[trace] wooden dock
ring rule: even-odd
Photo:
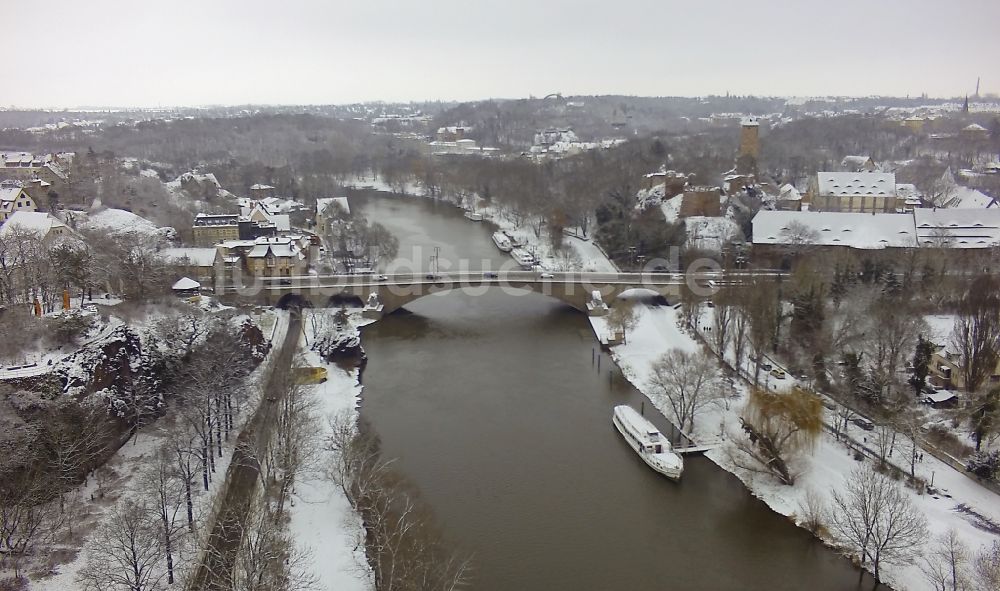
[[[717,440],[712,442],[701,444],[693,444],[686,446],[673,447],[673,450],[681,454],[692,454],[703,453],[719,447],[723,444],[723,440]]]

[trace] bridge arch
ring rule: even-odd
[[[313,308],[313,303],[308,298],[296,293],[289,293],[281,297],[275,305],[276,308],[284,310],[294,309]]]
[[[364,306],[364,301],[362,297],[356,294],[344,292],[341,292],[330,296],[327,300],[324,307],[333,308],[347,307],[350,308],[360,308]]]
[[[610,303],[621,300],[634,301],[645,303],[651,303],[661,305],[671,305],[671,299],[667,295],[656,290],[645,287],[628,287],[616,295]]]

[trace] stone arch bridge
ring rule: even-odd
[[[482,293],[489,288],[511,289],[512,293],[528,290],[555,298],[580,311],[593,313],[595,304],[610,303],[627,290],[641,289],[676,301],[685,289],[701,297],[710,297],[721,286],[747,284],[753,277],[765,275],[780,276],[777,271],[726,271],[691,273],[634,273],[509,271],[505,272],[413,273],[385,275],[335,275],[280,278],[255,278],[254,282],[242,285],[238,283],[217,287],[217,294],[223,301],[233,304],[253,304],[283,307],[298,306],[325,307],[336,306],[345,299],[356,298],[367,304],[378,306],[380,314],[390,313],[417,299],[437,293],[459,290],[473,295]]]

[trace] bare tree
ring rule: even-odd
[[[428,510],[420,503],[409,485],[391,469],[391,462],[381,459],[378,452],[378,441],[364,428],[358,433],[349,414],[344,413],[330,419],[331,434],[326,444],[332,455],[329,470],[330,478],[344,490],[353,507],[364,516],[367,546],[375,577],[376,588],[383,590],[457,589],[467,582],[470,562],[450,549],[435,526]]]
[[[887,463],[887,459],[892,455],[895,447],[896,435],[896,431],[894,427],[891,423],[886,423],[877,426],[874,432],[874,439],[879,458],[879,463],[880,467],[885,467]]]
[[[809,251],[813,246],[819,242],[820,236],[819,232],[800,222],[796,221],[792,221],[783,229],[780,234],[782,238],[783,249],[792,257],[796,257]]]
[[[915,468],[918,457],[922,450],[920,443],[923,428],[924,418],[922,412],[914,409],[908,409],[900,413],[895,417],[894,422],[899,433],[903,434],[907,439],[907,443],[908,457],[910,465],[910,476],[911,480],[916,480]]]
[[[730,332],[730,328],[733,323],[733,317],[737,314],[733,307],[734,294],[730,293],[730,289],[723,289],[717,295],[714,302],[715,306],[713,310],[713,324],[712,329],[714,345],[720,356],[725,360],[729,342],[731,338]]]
[[[884,398],[880,395],[881,400],[891,400],[894,386],[898,380],[898,371],[904,361],[906,353],[914,348],[920,334],[925,333],[926,329],[922,320],[913,310],[906,300],[898,297],[883,297],[873,302],[868,315],[872,323],[869,333],[868,345],[870,370],[876,382],[884,391]]]
[[[745,365],[743,357],[746,351],[747,343],[747,335],[749,328],[749,318],[742,310],[737,307],[733,312],[732,326],[733,325],[732,335],[734,359],[736,364],[737,372],[742,376]]]
[[[112,590],[143,591],[155,589],[166,574],[157,564],[163,555],[156,523],[149,519],[149,508],[143,500],[125,499],[112,509],[109,516],[96,531],[88,553],[88,560],[79,572],[78,578],[86,591],[105,591]]]
[[[52,501],[48,478],[37,463],[33,466],[19,468],[11,473],[5,473],[0,480],[0,566],[7,565],[15,571],[15,577],[19,574],[21,559],[39,544],[44,543],[53,536],[63,522],[63,517],[56,503]]]
[[[175,580],[174,567],[174,559],[184,532],[184,521],[181,515],[185,506],[184,485],[181,481],[169,446],[165,445],[156,451],[151,463],[147,464],[141,480],[142,496],[149,500],[146,506],[151,523],[156,525],[166,563],[168,584],[173,584]]]
[[[52,407],[44,428],[42,438],[47,454],[49,472],[57,484],[60,511],[64,510],[64,492],[81,480],[85,473],[95,467],[106,451],[106,440],[109,430],[107,417],[103,410],[87,407],[82,407],[73,400],[60,402]]]
[[[835,412],[834,430],[836,438],[839,440],[842,434],[846,434],[846,430],[851,421],[856,417],[856,413],[848,406],[839,404]]]
[[[319,441],[316,401],[307,389],[297,385],[292,385],[281,399],[270,452],[273,461],[267,463],[269,471],[275,471],[271,479],[277,481],[276,502],[275,512],[277,517],[281,516],[287,498],[292,491],[296,479],[304,469],[312,467],[317,460]]]
[[[697,413],[705,407],[716,402],[724,396],[717,364],[715,358],[702,350],[693,353],[680,349],[671,349],[660,357],[652,367],[651,384],[655,390],[655,396],[667,404],[674,422],[681,431],[690,432],[694,427],[694,423]]]
[[[177,478],[183,486],[186,514],[189,530],[194,532],[194,511],[193,498],[196,479],[202,471],[202,458],[197,434],[182,424],[170,432],[167,444],[172,455],[175,466]]]
[[[799,516],[798,525],[805,528],[814,535],[820,535],[826,528],[825,522],[826,518],[825,504],[820,495],[815,489],[809,487],[804,497],[799,504]]]
[[[614,331],[622,334],[624,343],[627,339],[627,332],[636,326],[638,321],[638,317],[636,313],[635,304],[628,300],[619,299],[606,317],[609,328]]]
[[[259,497],[250,502],[247,514],[242,516],[239,526],[242,531],[240,546],[236,554],[230,588],[234,591],[304,591],[315,588],[316,579],[306,568],[303,555],[296,550],[292,542],[275,522],[275,516],[267,502]]]
[[[794,388],[789,392],[777,393],[755,388],[751,394],[740,421],[747,438],[733,437],[736,449],[744,455],[733,454],[733,459],[743,468],[772,474],[784,484],[793,485],[795,478],[791,465],[800,454],[812,448],[822,431],[822,407],[820,399],[812,393],[800,388]],[[753,463],[747,463],[744,458],[749,458]]]
[[[983,275],[974,280],[960,302],[953,333],[953,343],[960,356],[960,369],[965,387],[970,392],[976,392],[995,368],[1000,357],[1000,297],[997,282],[987,275]]]
[[[994,541],[990,547],[982,549],[975,557],[974,566],[975,577],[980,589],[987,591],[1000,591],[1000,542]]]
[[[926,520],[921,512],[915,509],[904,491],[896,483],[876,472],[868,464],[858,467],[848,478],[842,490],[835,490],[833,494],[833,509],[831,513],[831,530],[839,539],[859,555],[862,565],[869,563],[876,581],[880,581],[880,570],[883,563],[907,563],[914,559],[927,534]]]
[[[927,579],[934,587],[935,591],[965,591],[970,589],[970,581],[967,573],[971,556],[968,548],[958,537],[957,533],[953,528],[935,538],[935,542],[928,554],[924,556],[921,568]]]
[[[749,322],[747,337],[754,363],[753,381],[755,388],[759,383],[760,368],[763,363],[767,349],[773,346],[780,319],[777,287],[774,282],[762,279],[754,279],[753,285],[747,292],[747,297],[743,303],[743,313],[747,315]]]

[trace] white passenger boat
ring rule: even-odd
[[[537,263],[536,257],[522,248],[514,248],[510,253],[512,257],[522,268],[529,270],[533,268]]]
[[[514,248],[525,246],[525,243],[524,239],[518,236],[513,232],[505,230],[503,232],[510,242]]]
[[[513,246],[508,238],[503,232],[497,231],[491,236],[498,249],[504,252],[510,252],[513,248]]]
[[[477,222],[483,221],[483,215],[472,211],[467,211],[463,216],[470,220]]]
[[[683,457],[673,450],[669,442],[654,425],[632,408],[626,405],[619,405],[614,408],[613,415],[613,423],[626,441],[637,452],[644,462],[656,471],[675,481],[679,479],[683,471]]]

